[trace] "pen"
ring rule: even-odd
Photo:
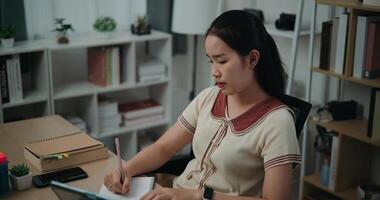
[[[117,153],[119,165],[120,173],[121,175],[120,182],[123,183],[124,175],[123,171],[121,158],[120,149],[119,139],[117,138],[115,138],[116,151]]]

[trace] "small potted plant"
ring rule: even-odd
[[[150,34],[151,32],[151,27],[147,20],[146,16],[138,16],[136,24],[137,25],[133,24],[132,23],[131,28],[132,34],[142,35],[146,34]]]
[[[18,164],[14,166],[9,170],[11,174],[10,176],[12,187],[19,191],[20,191],[24,190],[30,187],[32,183],[32,173],[31,173],[29,168],[26,164],[22,163],[23,164]]]
[[[110,35],[116,28],[116,23],[114,19],[110,17],[100,17],[98,18],[97,18],[93,26],[95,30],[99,32],[104,34],[106,37],[110,37]]]
[[[1,42],[4,47],[13,47],[14,45],[14,36],[16,32],[15,28],[12,26],[3,26],[5,27],[0,27],[0,34]]]
[[[69,40],[67,35],[68,31],[74,31],[74,30],[71,24],[64,23],[65,19],[66,18],[56,18],[55,20],[55,24],[57,27],[52,31],[54,31],[58,32],[57,41],[60,44],[65,44],[69,43]]]

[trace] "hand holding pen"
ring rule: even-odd
[[[119,193],[124,194],[128,192],[130,187],[131,177],[127,172],[125,172],[123,168],[121,159],[120,146],[118,138],[115,138],[116,154],[117,152],[118,162],[118,166],[117,168],[106,175],[104,180],[104,184],[108,189],[114,193]]]

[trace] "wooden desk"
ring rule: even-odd
[[[0,151],[4,152],[7,154],[9,162],[9,167],[22,162],[27,163],[31,168],[33,175],[36,175],[41,173],[24,159],[23,148],[27,142],[37,140],[43,138],[64,135],[68,133],[78,131],[79,129],[72,125],[61,117],[59,116],[50,116],[39,118],[3,124],[0,125]],[[103,182],[104,177],[107,172],[117,167],[117,158],[112,152],[108,152],[110,156],[106,159],[100,160],[79,165],[82,168],[88,173],[89,177],[85,179],[74,181],[67,184],[82,188],[94,192],[98,192]],[[6,199],[29,199],[33,200],[50,199],[58,199],[50,187],[40,189],[33,186],[30,188],[20,192],[13,189],[10,194]]]

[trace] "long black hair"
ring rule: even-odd
[[[269,35],[261,21],[253,14],[249,12],[241,10],[230,10],[217,17],[212,23],[206,33],[206,37],[209,35],[214,35],[218,37],[233,49],[241,56],[246,56],[254,49],[258,50],[260,53],[259,61],[255,68],[255,76],[260,86],[268,95],[276,97],[281,97],[284,93],[287,76],[283,68],[282,62],[276,45],[272,37]]]

